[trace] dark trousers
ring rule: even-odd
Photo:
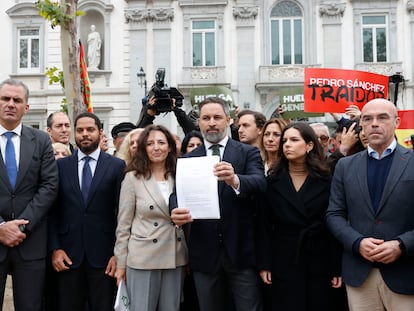
[[[13,293],[15,311],[41,311],[45,279],[45,259],[29,261],[23,260],[17,248],[10,248],[7,255],[6,260],[0,263],[0,306],[4,305],[3,304],[5,287],[7,274],[12,275]]]
[[[200,311],[199,306],[197,298],[197,296],[194,283],[193,273],[187,266],[187,269],[185,269],[185,274],[183,290],[183,300],[181,304],[180,309],[182,311]]]
[[[194,271],[194,280],[201,311],[228,311],[229,298],[228,293],[231,297],[236,311],[260,311],[263,309],[262,302],[262,297],[260,289],[259,276],[258,272],[253,269],[240,269],[233,266],[230,261],[223,247],[220,253],[218,270],[214,273],[205,273]]]
[[[58,299],[57,298],[58,293],[57,290],[57,273],[54,269],[52,265],[51,258],[50,254],[47,258],[46,263],[46,277],[45,281],[44,304],[44,311],[54,311],[58,310],[57,303]]]
[[[79,268],[71,269],[58,273],[58,311],[77,311],[84,310],[87,302],[89,311],[113,311],[116,283],[115,279],[106,275],[105,272],[105,268],[97,268],[91,267],[85,259]]]

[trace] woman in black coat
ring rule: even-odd
[[[271,169],[268,179],[268,187],[261,209],[266,225],[263,230],[259,230],[259,254],[258,261],[262,280],[270,286],[271,300],[266,304],[270,310],[320,311],[344,310],[345,302],[338,298],[338,288],[343,284],[340,275],[340,264],[341,252],[340,245],[329,232],[324,221],[325,210],[328,206],[330,186],[330,170],[324,159],[323,151],[312,128],[308,124],[299,122],[288,125],[282,132],[278,160]]]

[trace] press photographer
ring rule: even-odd
[[[156,81],[152,86],[147,96],[143,98],[142,103],[143,106],[141,112],[140,117],[137,123],[137,127],[143,128],[150,124],[152,124],[156,116],[163,112],[167,113],[173,111],[177,119],[185,134],[193,130],[197,130],[196,125],[181,108],[183,104],[183,96],[175,87],[169,87],[164,83],[165,73],[165,68],[158,68],[155,77]]]
[[[155,104],[151,106],[155,113],[157,115],[164,112],[170,112],[173,110],[173,106],[178,107],[182,107],[184,98],[177,88],[173,87],[169,87],[164,83],[165,75],[165,68],[158,68],[156,72],[155,77],[156,81],[152,86],[148,94],[148,98],[154,96],[155,100]],[[174,105],[173,103],[173,99],[175,100]]]

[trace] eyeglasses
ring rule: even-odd
[[[320,135],[322,136],[318,136],[318,139],[322,142],[327,142],[329,139],[329,137],[324,135]]]
[[[365,115],[367,116],[362,116],[361,121],[362,124],[369,125],[373,123],[375,119],[378,123],[382,124],[386,123],[392,119],[394,119],[398,117],[396,116],[391,116],[387,114],[381,114],[376,116]]]

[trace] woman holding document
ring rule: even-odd
[[[121,188],[118,219],[118,226],[116,232],[115,254],[117,262],[116,278],[118,282],[125,280],[131,304],[130,311],[179,310],[181,291],[183,283],[183,269],[187,262],[187,249],[183,231],[171,222],[168,204],[170,194],[173,190],[176,160],[176,148],[174,138],[165,127],[157,125],[149,125],[140,135],[137,152],[126,169],[126,175]]]

